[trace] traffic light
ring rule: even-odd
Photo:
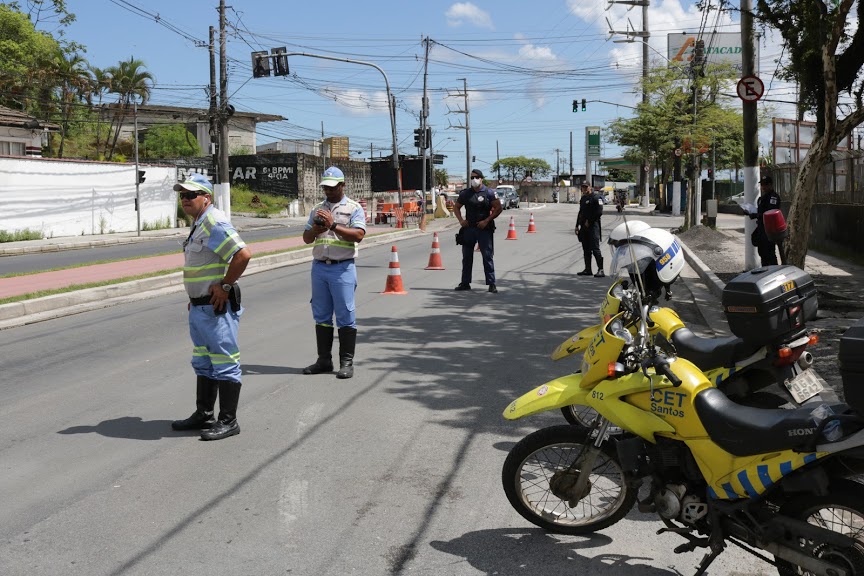
[[[272,48],[271,53],[274,57],[274,68],[273,72],[274,76],[289,76],[289,70],[287,56],[287,47],[281,47],[279,48]]]
[[[425,135],[424,148],[430,148],[431,146],[432,137],[431,132],[431,127],[427,127]]]
[[[714,170],[709,168],[707,171],[708,178],[709,180],[713,180],[714,178]]]
[[[581,108],[584,113],[586,110],[586,99],[583,98],[581,102]]]
[[[574,99],[572,102],[572,111],[575,112],[573,113],[578,112],[578,100]]]
[[[140,184],[144,182],[146,180],[145,175],[145,171],[143,170],[138,170],[138,178],[137,183]]]
[[[270,76],[270,62],[268,54],[266,51],[257,51],[251,53],[252,60],[253,78],[268,77]]]
[[[415,147],[420,148],[424,148],[423,135],[423,130],[419,128],[414,129],[414,143]]]

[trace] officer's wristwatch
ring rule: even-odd
[[[335,231],[337,224],[335,221],[330,225],[329,230],[334,231]]]
[[[222,283],[221,286],[222,290],[228,293],[232,290],[232,285],[227,283]]]

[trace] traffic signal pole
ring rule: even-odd
[[[133,99],[134,136],[135,174],[134,172],[135,182],[135,206],[137,221],[137,236],[141,236],[141,218],[140,195],[140,177],[139,168],[138,145],[138,134],[137,111],[137,101]]]

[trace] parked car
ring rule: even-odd
[[[496,190],[497,193],[502,205],[502,209],[519,208],[519,197],[514,187],[510,185],[500,185]]]

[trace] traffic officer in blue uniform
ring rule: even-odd
[[[592,255],[596,259],[598,270],[594,277],[605,277],[603,260],[600,247],[601,233],[601,219],[603,208],[603,202],[599,194],[595,193],[587,182],[582,182],[581,187],[582,195],[577,219],[576,234],[582,244],[585,269],[576,275],[588,276],[592,275],[591,259]]]
[[[494,190],[490,189],[484,184],[482,171],[475,169],[471,173],[470,186],[460,192],[454,206],[453,212],[459,221],[461,228],[460,232],[462,239],[462,266],[461,283],[454,289],[460,291],[471,290],[474,246],[479,244],[488,292],[497,293],[493,256],[494,252],[493,235],[495,228],[494,220],[502,211],[501,202]],[[462,216],[461,210],[464,205],[467,215]]]
[[[193,343],[192,366],[197,376],[196,410],[188,419],[171,422],[173,430],[201,430],[201,440],[217,440],[238,434],[240,430],[236,416],[241,386],[241,373],[238,337],[239,318],[242,313],[238,280],[244,272],[251,257],[251,252],[239,236],[225,214],[212,205],[213,185],[203,176],[196,173],[174,186],[174,190],[180,192],[182,210],[195,219],[189,235],[184,243],[184,285],[190,300],[188,307],[190,335]],[[220,404],[218,420],[214,418],[214,407],[218,396]]]
[[[311,210],[303,235],[304,243],[313,243],[312,286],[311,306],[315,325],[318,357],[316,362],[303,370],[303,374],[316,374],[333,371],[332,352],[334,336],[334,317],[339,336],[339,352],[340,368],[336,375],[340,379],[352,378],[356,341],[355,291],[357,286],[355,261],[358,251],[357,245],[365,238],[366,228],[365,212],[359,203],[344,195],[345,181],[343,172],[338,167],[330,167],[325,170],[320,184],[326,199]]]
[[[751,242],[757,249],[762,266],[774,265],[778,264],[776,250],[777,244],[769,239],[765,230],[763,217],[766,211],[781,208],[781,198],[774,188],[772,175],[766,175],[758,181],[760,185],[760,195],[757,204],[757,212],[748,214],[750,218],[756,220],[756,228],[751,236]],[[780,243],[781,257],[783,252],[783,247]]]

